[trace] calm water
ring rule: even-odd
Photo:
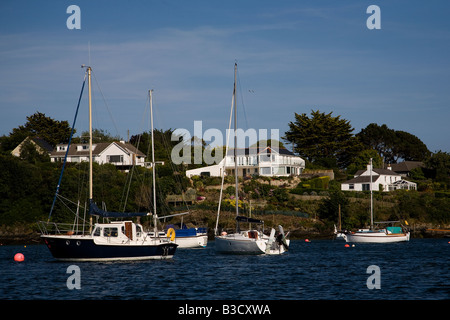
[[[291,251],[283,256],[231,256],[215,254],[213,241],[204,249],[179,249],[173,260],[159,261],[96,263],[90,262],[71,263],[54,261],[48,249],[42,245],[0,246],[0,299],[29,300],[42,299],[46,300],[115,299],[125,300],[134,299],[155,300],[307,300],[379,300],[441,300],[450,298],[450,278],[449,269],[450,239],[412,239],[409,243],[387,244],[358,244],[354,247],[346,248],[344,242],[339,240],[291,241]],[[69,290],[65,284],[70,274],[66,273],[68,267],[74,264],[79,266],[81,274],[81,289]],[[366,272],[369,265],[377,265],[380,269],[380,289],[368,289],[366,281],[372,275]],[[25,255],[25,262],[14,262],[13,257],[18,251]]]

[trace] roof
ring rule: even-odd
[[[19,156],[24,144],[27,142],[31,142],[35,145],[35,149],[40,153],[45,153],[49,154],[53,151],[53,147],[45,140],[38,137],[32,137],[28,136],[18,145],[10,152],[15,156]]]
[[[31,139],[45,150],[50,153],[53,149],[52,145],[45,140],[38,137],[35,137]]]
[[[375,174],[380,175],[399,175],[398,173],[392,170],[386,169],[375,168],[371,171]],[[369,170],[365,169],[363,170],[358,170],[355,174],[355,176],[359,176],[368,171]]]
[[[395,164],[391,164],[391,167],[393,171],[398,172],[408,172],[416,168],[425,166],[424,165],[424,163],[419,161],[406,161],[398,163]]]
[[[370,183],[370,176],[359,176],[349,180],[342,183],[345,184],[349,184],[366,183]],[[372,176],[372,182],[376,182],[376,180],[380,177],[378,176]]]
[[[292,156],[295,156],[295,154],[285,148],[273,148],[269,147],[261,148],[253,147],[251,148],[240,148],[236,149],[237,151],[237,155],[248,155],[252,154],[254,155],[264,153],[262,154],[271,153],[275,153]],[[234,155],[234,149],[229,149],[227,155],[230,156]]]
[[[106,142],[102,143],[93,143],[94,148],[92,152],[93,156],[97,156],[99,155],[112,144],[115,144],[125,151],[123,152],[129,153],[136,154],[140,156],[146,156],[144,154],[130,143],[112,142]],[[88,145],[86,144],[71,144],[69,149],[68,156],[89,156],[89,149],[81,150],[77,150],[77,146]],[[66,151],[58,151],[54,150],[51,154],[51,156],[60,156],[65,155]],[[57,146],[64,146],[64,144],[60,144]]]

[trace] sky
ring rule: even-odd
[[[26,117],[39,111],[56,120],[66,120],[72,123],[85,72],[81,65],[91,65],[93,72],[93,125],[123,139],[149,130],[148,90],[153,89],[153,103],[156,128],[164,130],[182,128],[194,133],[194,121],[202,121],[202,131],[215,127],[224,132],[228,125],[234,78],[234,64],[238,63],[238,118],[240,128],[277,130],[282,137],[297,113],[326,112],[350,121],[355,134],[371,123],[386,124],[389,128],[409,132],[423,141],[431,152],[450,152],[450,18],[450,2],[445,0],[422,1],[410,0],[287,1],[245,0],[234,1],[198,0],[105,1],[101,0],[39,1],[1,0],[0,8],[0,135],[7,135],[15,128],[26,123]],[[87,129],[87,97],[82,104],[76,128],[79,133]],[[67,20],[72,22],[73,12],[66,9],[72,4],[80,8],[80,29],[68,29]],[[378,5],[380,29],[369,29],[366,21],[373,22],[373,11],[366,12],[370,5]]]

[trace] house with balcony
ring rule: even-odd
[[[256,175],[273,177],[282,176],[300,175],[305,167],[305,161],[300,157],[296,156],[290,151],[284,148],[277,148],[267,147],[265,148],[242,148],[236,149],[237,166],[238,176],[251,176]],[[218,164],[210,166],[188,170],[186,172],[187,177],[206,175],[207,176],[221,176],[224,169],[226,175],[235,175],[234,149],[230,149],[225,157]]]
[[[104,164],[109,163],[114,165],[121,170],[129,170],[133,165],[142,166],[146,166],[144,154],[131,144],[121,141],[118,142],[94,143],[92,153],[93,161],[100,164]],[[71,144],[69,148],[68,144],[58,144],[55,149],[50,155],[51,162],[63,162],[66,154],[67,148],[69,149],[67,156],[67,162],[80,162],[89,161],[89,143],[83,143],[81,144]]]

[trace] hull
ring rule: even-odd
[[[94,241],[93,237],[89,236],[72,236],[50,235],[41,236],[55,259],[63,261],[103,261],[126,260],[171,259],[176,251],[177,245],[173,243],[147,244],[99,244]]]
[[[228,234],[215,237],[215,248],[216,252],[224,254],[258,255],[263,254],[276,255],[284,253],[286,249],[283,245],[279,244],[276,240],[265,235],[260,234],[256,237],[248,237],[249,233],[255,235],[255,231],[246,231],[238,234]],[[288,247],[291,241],[286,239],[286,246]]]
[[[198,235],[196,236],[176,237],[174,241],[178,246],[178,248],[203,248],[207,246],[208,236],[206,235]]]
[[[216,251],[220,253],[231,254],[254,254],[252,255],[264,254],[265,244],[264,246],[263,240],[249,239],[245,239],[242,237],[230,235],[224,236],[217,236],[215,239],[215,245]]]
[[[402,242],[409,241],[410,237],[410,232],[405,233],[395,234],[387,234],[384,232],[356,232],[354,233],[349,233],[345,235],[346,242],[361,243],[389,243]]]

